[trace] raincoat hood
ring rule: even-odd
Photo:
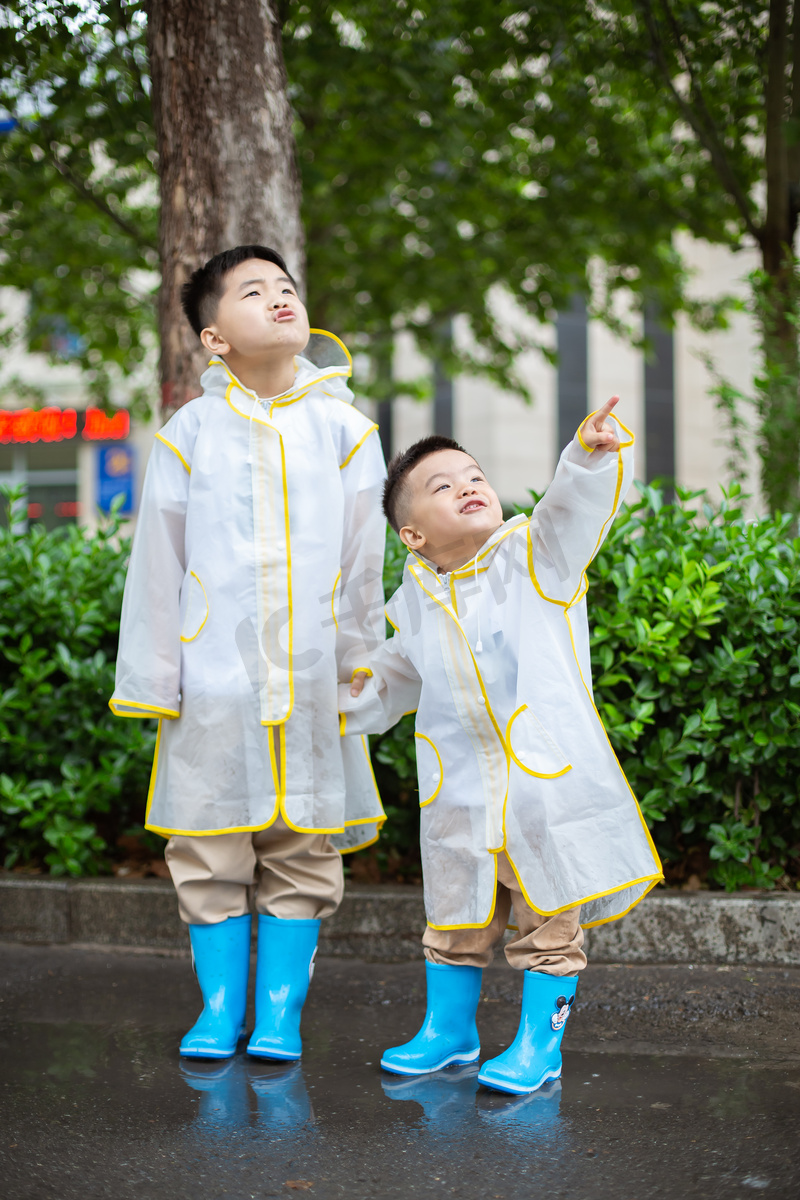
[[[275,403],[285,403],[298,399],[312,388],[324,383],[324,391],[333,398],[352,404],[354,396],[346,381],[352,374],[352,359],[343,342],[335,335],[322,330],[311,329],[309,341],[302,354],[295,356],[295,381],[288,391],[272,397],[258,397],[254,391],[245,387],[229,369],[223,358],[216,356],[212,358],[200,381],[205,394],[218,394],[235,404],[234,393],[238,391],[251,400],[260,400]]]

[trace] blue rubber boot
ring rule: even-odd
[[[549,1080],[560,1078],[562,1063],[560,1048],[564,1027],[575,998],[578,977],[564,977],[528,970],[524,975],[521,1021],[515,1040],[505,1052],[484,1064],[479,1075],[479,1083],[496,1090],[520,1095],[536,1091]]]
[[[452,1064],[472,1063],[479,1057],[480,1043],[475,1019],[482,981],[482,970],[476,967],[435,964],[426,960],[427,1009],[421,1030],[407,1043],[387,1049],[381,1059],[381,1068],[392,1073],[404,1075],[419,1075],[439,1070]]]
[[[200,1018],[180,1042],[180,1056],[194,1058],[228,1058],[234,1056],[239,1038],[244,1034],[252,920],[247,914],[211,925],[188,925],[195,969],[204,1004]]]
[[[301,1057],[300,1019],[312,975],[320,923],[320,919],[281,919],[266,915],[258,915],[258,944],[256,986],[256,1027],[247,1048],[249,1054],[257,1057],[281,1060],[295,1060]]]

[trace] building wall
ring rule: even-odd
[[[730,317],[728,330],[705,334],[693,328],[685,316],[678,316],[675,340],[676,409],[676,457],[679,483],[692,488],[716,488],[726,477],[725,465],[728,454],[725,439],[725,427],[709,390],[714,382],[702,360],[709,355],[719,373],[749,396],[752,379],[757,370],[757,340],[753,322],[746,312],[733,312]],[[746,278],[759,264],[755,250],[732,254],[724,248],[684,238],[679,238],[679,246],[696,271],[690,288],[695,297],[731,295],[744,300],[748,293]],[[757,455],[753,452],[747,456],[748,474],[747,489],[754,498],[755,508],[760,506]]]

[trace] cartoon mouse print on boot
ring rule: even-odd
[[[568,998],[562,995],[555,1000],[556,1011],[551,1017],[550,1022],[552,1030],[556,1032],[562,1030],[570,1014],[571,1008],[575,999],[575,994]]]

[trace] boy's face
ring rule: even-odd
[[[214,354],[224,356],[234,352],[237,360],[262,362],[277,358],[290,358],[304,349],[309,339],[309,321],[305,307],[299,298],[294,285],[275,263],[256,258],[247,260],[229,272],[224,281],[224,288],[214,318],[201,333],[202,344]]]
[[[399,536],[410,549],[423,554],[445,570],[456,569],[470,560],[503,522],[502,509],[497,495],[472,457],[462,451],[447,449],[429,455],[423,459],[408,473],[405,482],[408,498],[404,523]]]

